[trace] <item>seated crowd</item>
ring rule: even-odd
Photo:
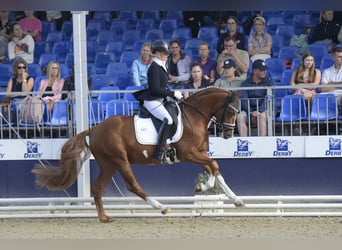
[[[274,78],[273,68],[268,65],[272,58],[281,58],[279,54],[275,57],[276,49],[273,43],[274,35],[269,22],[273,15],[262,16],[262,12],[253,12],[250,16],[239,19],[238,14],[227,16],[223,26],[221,20],[216,20],[208,13],[200,22],[204,26],[196,27],[189,26],[192,30],[189,39],[198,39],[197,48],[190,48],[182,38],[174,35],[170,37],[156,37],[168,42],[170,50],[166,66],[169,76],[169,87],[176,89],[182,89],[186,98],[193,90],[213,86],[226,89],[238,90],[241,100],[241,111],[237,120],[238,133],[242,136],[250,135],[248,127],[256,127],[258,136],[267,136],[267,125],[266,106],[267,96],[266,87],[277,85],[279,81]],[[46,104],[48,111],[52,112],[55,101],[68,98],[62,91],[71,91],[75,89],[73,64],[67,63],[66,58],[62,59],[57,58],[41,66],[43,77],[34,76],[30,75],[28,69],[30,64],[35,64],[37,59],[36,44],[47,42],[43,35],[43,22],[54,22],[57,31],[63,31],[63,21],[70,21],[70,15],[56,11],[48,11],[43,14],[44,20],[41,12],[25,11],[20,13],[4,11],[0,11],[0,63],[11,65],[13,76],[8,80],[6,88],[7,99],[22,99],[26,97],[28,92],[36,91]],[[318,19],[302,25],[299,33],[293,33],[291,38],[283,46],[298,46],[297,53],[290,58],[283,58],[284,68],[292,69],[290,78],[286,84],[289,86],[287,94],[303,95],[306,103],[306,108],[309,114],[313,103],[314,96],[320,93],[332,92],[337,96],[338,105],[342,104],[341,98],[342,94],[341,87],[333,88],[332,83],[342,83],[342,45],[342,31],[341,24],[334,20],[334,11],[322,11]],[[103,83],[102,87],[113,85],[119,86],[119,75],[130,75],[119,89],[124,89],[128,86],[139,86],[143,88],[147,85],[147,70],[151,64],[151,46],[152,40],[141,37],[135,41],[141,45],[136,49],[138,55],[129,62],[111,58],[106,64],[117,62],[126,62],[126,70],[116,75],[110,75],[112,81]],[[316,66],[321,64],[314,52],[309,50],[310,43],[327,47],[325,56],[331,58],[331,64],[324,68]],[[212,41],[206,41],[199,38],[201,28],[210,27],[205,25],[214,25],[216,32]],[[93,76],[104,74],[98,72],[95,58],[94,62],[88,61],[88,65],[95,65],[95,70],[89,73],[88,89],[93,90],[101,90],[92,87],[91,80]],[[293,42],[300,35],[305,37],[306,44],[297,45]],[[62,76],[61,67],[64,63],[68,65],[68,73]],[[291,65],[294,57],[300,58],[300,64],[295,67]],[[12,94],[12,92],[25,92],[25,94]],[[163,12],[164,16],[159,19],[170,18]],[[114,20],[120,20],[119,12]],[[189,24],[184,17],[183,25]],[[90,15],[95,21],[95,12]],[[121,39],[114,39],[107,42],[119,41]],[[107,31],[111,20],[107,21]],[[126,50],[121,47],[120,54]],[[72,45],[68,53],[72,53]],[[327,32],[322,28],[327,26]],[[47,48],[51,53],[53,48]],[[37,84],[35,77],[40,80]],[[309,27],[310,32],[305,33]]]

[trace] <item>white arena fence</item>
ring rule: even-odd
[[[250,216],[258,217],[269,216],[280,217],[301,216],[342,216],[342,196],[317,195],[303,196],[240,196],[246,203],[245,208],[236,208],[228,198],[224,195],[198,195],[200,196],[176,197],[153,197],[156,199],[171,208],[172,212],[166,215],[162,215],[159,210],[153,208],[141,199],[137,197],[104,198],[104,207],[108,215],[114,217],[215,217],[229,216],[233,217]],[[13,198],[11,199],[0,199],[0,218],[4,219],[13,218],[62,218],[69,217],[86,218],[97,217],[95,205],[92,198]]]

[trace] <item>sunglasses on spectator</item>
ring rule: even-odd
[[[16,68],[21,69],[26,69],[26,66],[19,66]]]
[[[229,22],[226,24],[232,24],[232,25],[236,23],[234,22]]]

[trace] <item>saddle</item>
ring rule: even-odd
[[[169,139],[170,138],[174,135],[177,130],[178,125],[179,121],[178,120],[178,116],[180,112],[178,107],[175,103],[170,101],[166,101],[164,104],[165,107],[171,116],[173,121],[172,128],[171,126],[170,133],[167,135]],[[153,125],[157,132],[159,131],[162,123],[162,121],[153,116],[140,102],[139,107],[139,111],[138,115],[140,118],[151,119]]]

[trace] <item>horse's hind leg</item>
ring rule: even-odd
[[[103,194],[105,188],[108,184],[114,174],[116,170],[111,164],[97,159],[97,163],[98,163],[100,168],[100,172],[94,183],[92,187],[92,191],[98,215],[99,218],[101,222],[108,222],[113,221],[106,214],[104,210],[102,198],[102,194]]]
[[[128,190],[133,193],[145,200],[148,204],[155,208],[160,209],[160,210],[162,214],[166,214],[171,211],[171,210],[156,200],[148,196],[142,189],[138,183],[134,175],[130,165],[131,164],[127,163],[125,168],[120,169],[120,172],[125,181]]]

